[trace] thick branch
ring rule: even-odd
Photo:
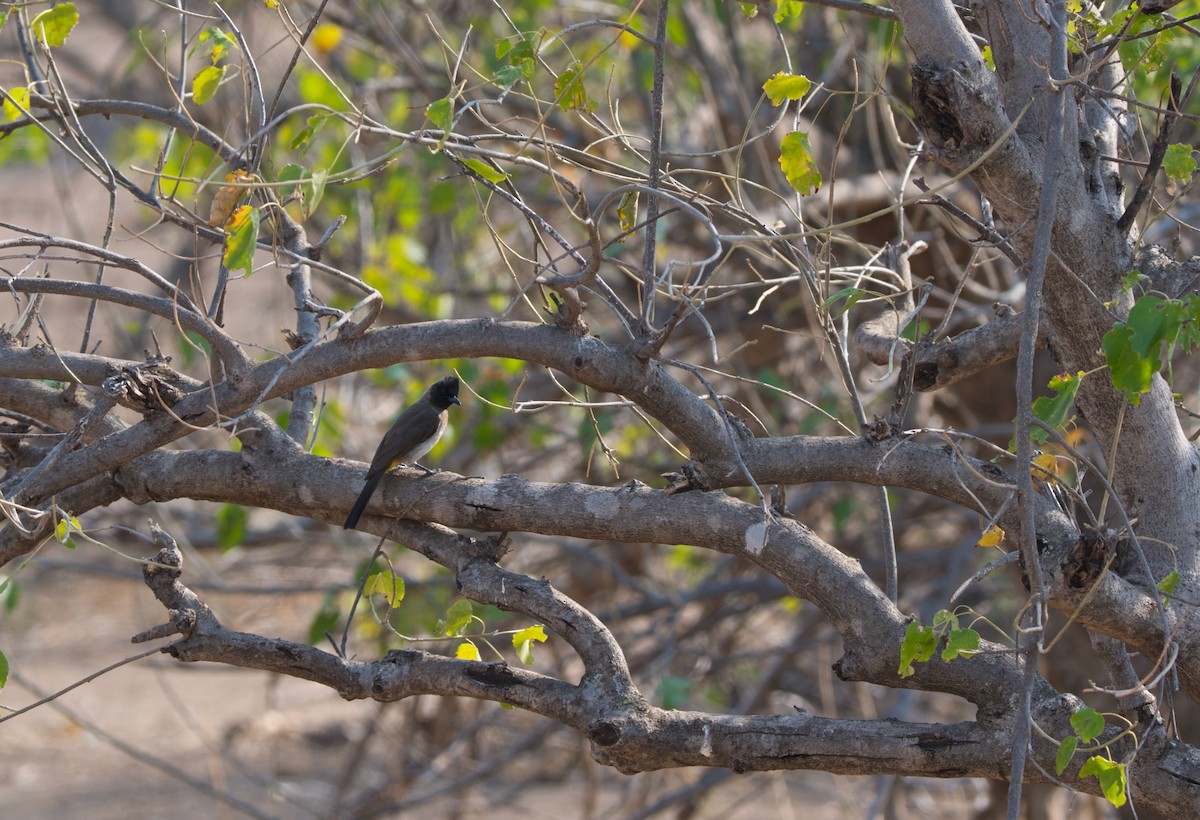
[[[206,661],[264,670],[317,682],[332,688],[347,700],[371,698],[385,703],[420,694],[458,695],[514,704],[580,729],[589,713],[577,703],[578,688],[539,674],[499,664],[455,660],[415,650],[397,651],[371,663],[348,660],[305,644],[227,630],[198,596],[180,582],[182,557],[167,535],[156,530],[156,539],[167,544],[144,569],[146,583],[171,616],[166,630],[184,635],[162,651],[186,662]]]
[[[945,388],[998,364],[1015,359],[1019,345],[1021,314],[1010,314],[929,345],[922,345],[915,363],[913,388],[923,392]],[[896,320],[894,312],[885,312],[859,326],[855,334],[855,341],[872,363],[887,366],[890,357],[898,357],[911,347],[909,340],[902,340],[893,354],[893,344],[896,337]],[[1046,341],[1044,333],[1039,333],[1039,345],[1044,346]]]
[[[574,484],[542,484],[507,475],[495,481],[468,479],[443,472],[427,478],[386,477],[361,524],[368,531],[387,535],[394,522],[376,516],[381,509],[401,517],[479,531],[522,532],[645,543],[685,543],[723,552],[751,561],[784,582],[794,594],[817,604],[846,640],[846,654],[837,669],[844,678],[953,693],[979,704],[985,713],[1003,713],[1016,683],[1015,668],[1008,654],[985,654],[955,663],[918,664],[917,675],[902,681],[897,674],[898,649],[908,622],[855,561],[836,550],[798,522],[779,518],[765,531],[762,508],[715,493],[668,494],[643,487],[603,488]],[[156,453],[119,470],[115,479],[135,502],[183,497],[214,501],[235,498],[239,502],[340,522],[361,480],[361,466],[294,453],[270,453],[270,464],[248,466],[242,453],[174,454]],[[465,556],[429,555],[457,571]]]

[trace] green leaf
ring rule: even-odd
[[[1169,58],[1173,41],[1177,36],[1171,28],[1160,31],[1148,40],[1148,44],[1140,58],[1141,64],[1140,68],[1144,69],[1147,73],[1157,72]]]
[[[439,631],[446,636],[456,636],[461,635],[463,630],[471,623],[473,616],[473,607],[471,601],[464,599],[459,599],[448,609],[446,619],[439,623]]]
[[[1124,765],[1113,762],[1097,755],[1089,759],[1080,769],[1080,777],[1096,776],[1099,780],[1104,797],[1115,807],[1120,808],[1126,801],[1126,774]]]
[[[451,98],[445,97],[426,105],[425,114],[435,128],[448,132],[451,130],[453,117],[453,102]]]
[[[1177,340],[1178,345],[1186,351],[1190,351],[1200,345],[1200,297],[1195,294],[1189,294],[1182,298],[1182,322],[1179,336]]]
[[[1071,735],[1065,738],[1060,742],[1056,757],[1055,767],[1057,775],[1061,776],[1073,757],[1078,747],[1078,737]]]
[[[1183,185],[1188,182],[1197,169],[1197,162],[1192,155],[1194,148],[1189,144],[1173,144],[1168,146],[1162,165],[1164,171],[1170,180]]]
[[[485,162],[481,160],[473,158],[465,158],[462,161],[469,169],[483,178],[494,184],[498,184],[509,178],[508,175]]]
[[[1182,317],[1182,303],[1175,300],[1163,299],[1151,293],[1138,298],[1124,323],[1132,329],[1131,345],[1138,355],[1151,359],[1155,362],[1155,370],[1159,369],[1159,357],[1163,344],[1173,346],[1177,337]]]
[[[802,13],[804,4],[798,0],[776,0],[776,10],[774,16],[775,23],[780,24],[790,20],[798,20]]]
[[[513,634],[512,640],[513,645],[521,662],[528,666],[533,664],[533,642],[545,642],[547,638],[543,625],[536,624]]]
[[[523,78],[523,73],[520,68],[510,65],[499,67],[494,73],[492,78],[496,84],[504,88],[508,88]]]
[[[669,675],[662,678],[656,688],[656,694],[662,708],[666,710],[674,710],[686,705],[691,692],[695,685],[693,681],[686,677]]]
[[[867,294],[867,291],[853,286],[849,286],[836,292],[826,299],[821,304],[822,308],[828,309],[835,303],[840,300],[845,300],[841,307],[834,313],[832,313],[831,318],[836,319],[846,312],[858,301]]]
[[[1138,298],[1125,321],[1116,323],[1103,339],[1102,344],[1114,386],[1123,391],[1134,405],[1139,404],[1141,396],[1149,390],[1154,374],[1161,370],[1164,345],[1169,356],[1178,341],[1184,320],[1192,318],[1190,302],[1160,298],[1152,293]],[[1190,345],[1194,335],[1189,328],[1185,342]]]
[[[1052,397],[1043,396],[1036,399],[1031,407],[1033,415],[1054,429],[1062,427],[1070,416],[1084,372],[1079,370],[1074,376],[1064,373],[1053,376],[1047,386],[1057,394]],[[1044,441],[1048,436],[1047,431],[1035,427],[1031,432],[1031,437],[1036,441]]]
[[[796,75],[780,71],[761,86],[774,107],[788,100],[801,100],[811,88],[812,84],[808,78],[802,75]]]
[[[336,593],[331,591],[326,594],[321,606],[315,615],[309,626],[307,637],[307,643],[314,646],[325,640],[326,633],[332,633],[336,628],[340,619],[340,610],[336,604]]]
[[[59,47],[63,45],[79,20],[79,14],[74,4],[69,2],[57,5],[38,14],[30,22],[30,28],[38,40],[50,47]]]
[[[1070,717],[1070,722],[1072,727],[1081,740],[1085,743],[1089,743],[1103,732],[1105,725],[1104,716],[1090,707],[1084,707]]]
[[[833,503],[831,511],[833,518],[833,525],[837,531],[841,532],[854,517],[861,507],[851,496],[848,495],[839,499]]]
[[[404,579],[388,570],[382,570],[371,575],[365,586],[364,592],[369,595],[379,594],[384,596],[388,602],[391,609],[397,609],[404,598],[406,589]]]
[[[1140,283],[1144,279],[1148,280],[1150,278],[1143,275],[1140,270],[1135,269],[1130,271],[1123,277],[1122,282],[1121,293],[1128,293],[1132,288]]]
[[[257,209],[249,205],[243,205],[236,210],[226,227],[227,233],[226,245],[222,261],[230,271],[243,270],[248,278],[253,272],[253,263],[260,223],[260,215]]]
[[[312,141],[328,121],[331,116],[326,113],[318,113],[307,118],[306,126],[292,141],[291,148],[302,156],[308,151]]]
[[[1168,601],[1169,597],[1177,586],[1181,579],[1181,574],[1177,571],[1173,570],[1164,577],[1158,584],[1158,588],[1163,595],[1164,601]]]
[[[307,206],[307,212],[312,213],[316,208],[323,196],[330,170],[323,168],[312,170],[310,183],[311,195],[311,200]]]
[[[802,195],[808,195],[817,191],[821,186],[822,178],[813,158],[809,138],[807,132],[798,131],[790,133],[783,138],[781,146],[780,166],[791,186]]]
[[[936,649],[938,640],[932,627],[922,626],[918,621],[912,621],[907,625],[904,639],[901,646],[900,663],[898,673],[902,678],[906,678],[914,674],[913,662],[924,662],[929,660]]]
[[[541,31],[521,35],[515,40],[504,39],[496,42],[496,58],[507,58],[508,64],[497,69],[493,76],[494,81],[501,86],[507,88],[520,81],[532,79],[536,69],[537,61],[535,38],[540,39]]]
[[[987,68],[992,71],[995,71],[995,65],[994,56],[990,45],[982,47],[981,54]]]
[[[222,504],[216,515],[216,539],[221,553],[227,552],[241,544],[245,536],[246,531],[247,513],[244,507],[234,504]]]
[[[554,85],[554,95],[563,110],[576,110],[587,114],[596,108],[597,102],[589,97],[583,83],[583,76],[584,68],[582,63],[576,60],[563,72],[559,76]]]
[[[16,87],[8,90],[3,102],[3,112],[6,121],[14,121],[23,116],[22,110],[29,111],[30,90],[26,87]]]
[[[1135,406],[1139,405],[1141,396],[1149,390],[1153,376],[1158,369],[1155,364],[1135,352],[1132,347],[1133,332],[1122,323],[1118,323],[1106,333],[1102,341],[1102,346],[1114,388],[1123,392]]]
[[[218,27],[212,26],[203,30],[199,36],[196,46],[189,53],[189,57],[203,47],[207,47],[210,60],[213,65],[217,64],[229,52],[238,48],[236,39],[227,34]]]
[[[303,195],[303,189],[299,183],[307,174],[306,169],[302,166],[295,163],[289,163],[280,170],[276,182],[293,184],[282,185],[276,190],[281,201],[298,193]]]
[[[197,73],[193,79],[192,90],[193,100],[199,105],[204,105],[213,98],[225,74],[225,67],[219,66],[208,66]]]
[[[0,689],[3,689],[7,682],[10,667],[8,659],[3,652],[0,652]]]
[[[961,629],[952,629],[948,635],[946,645],[941,654],[942,659],[947,662],[962,656],[970,657],[974,653],[980,649],[981,638],[978,632],[970,627]]]
[[[17,609],[21,596],[21,586],[10,576],[0,576],[0,598],[3,602],[3,608],[5,612],[11,613]]]

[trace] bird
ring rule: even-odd
[[[429,452],[441,437],[447,424],[448,408],[452,405],[461,405],[459,398],[459,379],[455,376],[448,376],[434,383],[422,396],[399,415],[380,443],[368,469],[364,486],[344,524],[344,529],[354,529],[383,476],[395,466],[411,464],[423,470],[427,476],[434,472],[416,461]]]

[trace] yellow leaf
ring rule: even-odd
[[[1090,438],[1086,430],[1082,428],[1076,427],[1066,432],[1065,437],[1067,444],[1074,448],[1078,449],[1086,445]]]
[[[244,270],[247,277],[252,274],[254,257],[261,219],[259,211],[250,205],[245,205],[237,209],[225,225],[227,235],[223,257],[223,263],[231,270]]]
[[[59,47],[63,45],[79,20],[79,15],[75,5],[69,2],[54,6],[36,15],[30,22],[29,26],[39,41],[50,47]]]
[[[802,99],[812,87],[811,81],[803,75],[795,75],[780,71],[763,84],[763,88],[774,107],[786,101]]]
[[[242,198],[249,193],[250,189],[246,186],[257,179],[254,175],[239,169],[226,174],[225,181],[231,184],[220,188],[210,204],[210,215],[207,223],[209,227],[216,227],[224,225],[231,217]]]
[[[807,132],[798,131],[787,134],[781,142],[780,166],[792,187],[799,193],[806,196],[816,192],[821,186],[822,178],[812,154],[811,146]]]
[[[636,226],[638,213],[639,199],[639,192],[635,190],[624,193],[618,206],[617,210],[620,226],[622,231],[630,231]]]
[[[475,644],[469,641],[465,641],[457,647],[455,658],[463,660],[481,661],[481,656],[478,649]]]
[[[312,35],[311,40],[314,48],[321,54],[328,54],[335,50],[343,38],[344,33],[341,27],[332,23],[322,23],[317,26]]]
[[[22,111],[29,111],[30,90],[26,87],[14,87],[8,91],[3,101],[3,111],[5,120],[11,122],[23,116]]]
[[[198,72],[193,79],[193,100],[199,105],[204,105],[212,99],[219,87],[226,73],[226,68],[222,66],[211,65]]]
[[[1058,457],[1053,454],[1045,453],[1032,458],[1031,474],[1036,478],[1042,480],[1048,480],[1058,476]]]
[[[636,35],[624,29],[619,36],[617,43],[619,48],[624,51],[632,51],[643,43],[641,39]]]
[[[1005,533],[1003,529],[996,525],[991,525],[983,534],[977,542],[976,546],[985,548],[996,547],[1005,539]]]

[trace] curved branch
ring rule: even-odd
[[[143,571],[147,585],[171,616],[168,623],[148,631],[146,639],[179,632],[183,637],[161,651],[185,662],[207,661],[265,670],[320,683],[333,688],[346,700],[370,698],[386,703],[419,694],[453,694],[513,704],[579,728],[587,711],[576,705],[578,688],[543,675],[498,664],[449,659],[414,650],[395,651],[372,663],[347,660],[305,644],[226,629],[202,600],[180,582],[182,558],[172,539],[155,527],[155,540],[165,545]]]
[[[408,520],[391,520],[376,529],[454,572],[459,591],[474,601],[525,614],[542,621],[573,648],[583,661],[586,671],[581,687],[589,695],[640,709],[646,704],[633,682],[621,648],[610,631],[592,613],[556,589],[545,579],[538,581],[500,567],[497,562],[507,548],[504,544],[461,536],[438,525]],[[373,522],[365,520],[366,529]]]
[[[70,280],[13,278],[0,278],[0,286],[15,292],[65,295],[100,300],[133,308],[156,315],[200,336],[210,344],[224,366],[233,372],[243,372],[253,361],[244,354],[237,343],[199,313],[167,299],[111,286]]]
[[[642,362],[628,348],[609,345],[593,337],[579,337],[550,325],[486,320],[447,320],[377,329],[357,338],[336,340],[316,346],[303,359],[293,362],[281,357],[252,368],[235,381],[225,381],[209,389],[196,389],[172,407],[172,416],[153,417],[64,458],[46,493],[58,492],[82,480],[115,468],[191,431],[176,416],[197,427],[215,423],[219,417],[231,418],[266,399],[286,394],[320,380],[366,368],[443,357],[511,357],[544,364],[594,388],[628,396],[661,421],[690,448],[699,474],[707,487],[741,486],[746,482],[718,413],[653,362]],[[988,515],[998,510],[1012,489],[1011,483],[997,466],[971,460],[950,448],[924,445],[910,439],[871,442],[864,439],[798,436],[740,441],[741,457],[758,484],[838,480],[911,487],[974,509],[982,502]],[[17,368],[24,374],[59,373],[62,367],[27,349],[9,349],[0,360],[0,377]]]
[[[606,488],[575,484],[543,484],[508,475],[494,481],[466,478],[443,472],[424,479],[386,476],[359,528],[389,537],[402,525],[377,513],[477,531],[515,531],[632,542],[685,543],[733,555],[753,563],[783,581],[793,594],[817,604],[844,638],[847,652],[836,668],[842,678],[956,694],[978,704],[985,714],[1002,713],[1018,681],[1012,656],[999,651],[949,663],[920,664],[915,675],[902,681],[897,672],[897,653],[909,619],[891,603],[858,562],[835,549],[798,521],[775,519],[765,539],[762,508],[716,493],[686,493],[671,495],[642,486]],[[184,497],[212,501],[232,501],[340,522],[361,480],[361,465],[312,457],[292,448],[291,453],[270,452],[270,464],[247,463],[246,453],[153,453],[118,469],[113,478],[136,504]],[[432,553],[428,556],[458,571],[469,555]]]

